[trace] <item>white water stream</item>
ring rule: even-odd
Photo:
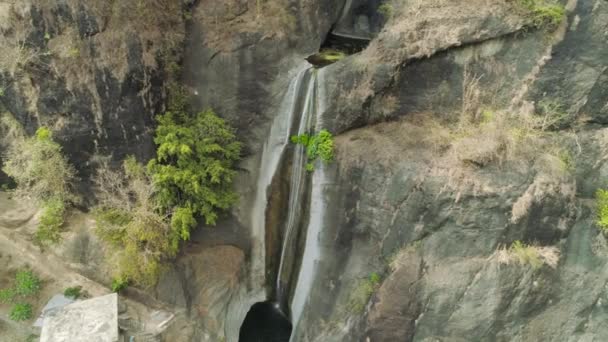
[[[326,202],[324,196],[324,192],[325,188],[328,183],[324,164],[318,163],[312,177],[311,201],[305,245],[297,283],[291,305],[292,321],[295,332],[305,305],[310,293],[316,271],[317,264],[321,257],[320,236],[325,219]],[[315,110],[315,131],[319,131],[323,128],[322,116],[326,108],[325,76],[324,69],[318,70],[317,89],[317,107]]]
[[[295,250],[297,246],[297,241],[295,241],[298,235],[297,229],[300,223],[303,196],[305,189],[302,182],[306,180],[306,173],[305,166],[307,159],[306,148],[300,145],[296,145],[294,151],[292,166],[288,210],[281,254],[276,283],[277,299],[280,303],[288,294],[290,273],[286,274],[286,267],[290,267],[294,265]],[[308,133],[312,127],[312,120],[316,112],[317,72],[313,69],[309,69],[310,76],[299,123],[297,135]]]
[[[298,68],[297,75],[292,79],[287,92],[281,104],[278,114],[273,121],[269,135],[263,149],[260,167],[260,173],[258,177],[256,195],[252,212],[252,240],[254,244],[252,247],[252,260],[251,264],[252,268],[251,272],[254,288],[263,288],[265,280],[265,256],[266,210],[268,203],[268,189],[277,170],[282,155],[290,139],[290,130],[293,123],[300,88],[307,70],[307,64],[303,64],[303,67]]]

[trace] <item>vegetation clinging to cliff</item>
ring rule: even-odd
[[[608,190],[600,189],[596,191],[597,218],[596,223],[604,232],[608,232]]]
[[[13,140],[10,142],[3,171],[15,181],[17,186],[14,192],[18,197],[32,199],[44,208],[35,238],[38,243],[42,244],[59,242],[60,238],[59,234],[64,223],[67,203],[75,202],[77,198],[72,190],[72,184],[75,179],[75,171],[63,154],[61,146],[53,140],[51,130],[45,127],[38,128],[34,137],[26,138],[17,123],[10,120],[4,119],[5,130],[13,132]]]
[[[106,167],[100,168],[95,181],[98,186],[100,204],[94,212],[97,225],[96,232],[103,240],[109,243],[114,247],[110,258],[115,279],[121,279],[125,282],[130,281],[145,286],[153,285],[160,274],[162,262],[168,258],[175,256],[178,248],[177,244],[172,242],[168,219],[156,202],[154,196],[155,192],[151,179],[143,165],[139,164],[132,156],[124,160],[122,172],[113,171]]]
[[[0,290],[0,303],[15,303],[11,309],[9,314],[9,318],[15,321],[21,321],[30,319],[32,316],[32,305],[23,301],[26,299],[37,296],[41,289],[41,281],[30,269],[22,269],[17,271],[14,280],[14,286]]]
[[[329,131],[322,129],[319,133],[314,135],[304,134],[293,136],[291,138],[292,143],[303,145],[306,149],[308,160],[306,167],[308,171],[314,170],[314,163],[317,159],[321,159],[324,162],[328,163],[332,161],[334,157],[334,149],[333,136]]]
[[[75,177],[75,171],[63,154],[61,146],[53,140],[51,131],[45,127],[40,127],[34,137],[27,138],[13,143],[5,156],[6,161],[3,169],[17,184],[16,194],[21,197],[30,198],[40,202],[44,202],[56,198],[66,201],[75,200],[71,187]]]
[[[236,171],[234,170],[236,161],[240,158],[241,145],[236,139],[233,129],[229,126],[211,110],[207,110],[191,116],[183,112],[168,112],[158,117],[159,125],[156,130],[155,141],[157,145],[157,158],[150,161],[148,167],[158,192],[157,197],[161,206],[173,212],[172,225],[175,234],[184,240],[189,239],[189,231],[196,224],[195,215],[204,218],[206,224],[215,225],[219,211],[227,209],[236,201],[237,197],[231,187]]]
[[[534,26],[538,28],[545,27],[554,28],[561,23],[565,15],[565,10],[563,6],[555,1],[545,0],[518,0],[518,4],[528,12]]]
[[[125,285],[130,282],[145,286],[154,285],[166,261],[176,256],[181,241],[189,240],[191,231],[197,224],[199,218],[203,218],[206,224],[215,224],[220,211],[227,209],[238,199],[232,188],[232,180],[235,174],[234,165],[239,158],[241,146],[230,127],[210,110],[191,116],[179,108],[173,108],[177,110],[160,115],[155,140],[158,146],[157,158],[150,161],[147,168],[131,157],[124,160],[122,172],[111,171],[107,166],[99,169],[96,181],[98,186],[100,203],[95,212],[97,224],[97,233],[102,239],[116,247],[113,256],[115,284]]]

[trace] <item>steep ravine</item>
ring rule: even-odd
[[[12,3],[0,4],[0,47],[9,52],[23,36],[39,55],[40,63],[30,62],[17,74],[0,61],[0,103],[31,132],[43,124],[54,128],[71,162],[78,167],[82,191],[91,195],[90,175],[101,158],[116,161],[131,153],[143,160],[151,156],[153,115],[165,109],[169,81],[184,83],[196,110],[211,107],[234,126],[246,147],[235,186],[241,201],[213,228],[201,227],[153,289],[126,293],[147,303],[161,302],[182,315],[163,337],[165,341],[238,341],[245,317],[255,303],[276,299],[276,283],[285,290],[289,320],[293,323],[291,342],[478,341],[606,341],[608,242],[596,225],[594,193],[608,184],[608,90],[608,3],[604,0],[563,0],[567,16],[555,27],[537,27],[514,0],[300,1],[207,0],[176,2],[180,6],[152,9],[153,16],[142,19],[134,9],[116,17],[99,1],[70,0],[53,2],[21,1],[14,12]],[[344,38],[372,38],[367,48],[317,72],[315,131],[325,127],[335,134],[335,161],[306,175],[298,237],[285,241],[294,149],[288,140],[294,121],[293,108],[305,95],[297,81],[308,67],[303,59],[319,50],[331,31]],[[64,234],[64,242],[47,253],[96,283],[109,283],[103,260],[103,245],[95,238],[90,224],[73,223]],[[551,250],[557,261],[536,268],[501,253],[516,241]],[[557,123],[529,138],[535,143],[516,144],[529,127],[499,125],[511,114],[524,118],[560,116]],[[1,230],[3,242],[15,233],[26,247],[31,221],[17,229]],[[390,15],[379,15],[379,5],[390,4]],[[172,59],[156,58],[169,51]],[[9,253],[19,259],[18,248]]]

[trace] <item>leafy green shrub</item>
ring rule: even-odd
[[[544,27],[553,28],[557,27],[565,17],[565,8],[560,4],[554,1],[548,0],[518,0],[519,5],[528,12],[532,20],[533,25],[538,28]]]
[[[164,209],[176,213],[172,222],[172,237],[179,240],[189,240],[190,231],[195,225],[197,216],[204,218],[206,224],[215,225],[219,211],[228,209],[238,199],[232,188],[232,182],[235,175],[235,164],[240,158],[241,145],[236,139],[233,129],[229,126],[210,109],[192,116],[182,112],[168,112],[158,117],[158,125],[154,141],[158,145],[157,158],[149,162],[148,167],[155,185],[159,202]]]
[[[64,296],[67,297],[75,299],[77,299],[82,295],[81,290],[82,292],[82,287],[80,286],[77,286],[73,287],[69,287],[64,290]]]
[[[608,232],[608,190],[598,189],[596,193],[596,208],[597,218],[596,223],[604,232]]]
[[[33,272],[27,269],[23,269],[16,272],[13,286],[0,290],[0,303],[4,304],[14,302],[16,297],[25,298],[35,296],[41,291],[41,281]]]
[[[240,156],[241,145],[236,139],[233,130],[210,110],[191,116],[180,110],[174,112],[168,112],[158,117],[159,126],[156,131],[155,141],[158,146],[157,158],[150,161],[146,168],[131,156],[123,162],[123,172],[115,172],[106,167],[100,168],[95,181],[98,187],[99,206],[94,210],[96,221],[96,232],[100,238],[114,246],[111,258],[115,264],[115,281],[112,288],[130,283],[138,285],[149,286],[155,284],[165,262],[176,256],[181,241],[188,240],[192,229],[197,225],[197,219],[203,218],[207,224],[215,224],[220,211],[227,209],[238,199],[232,188],[232,180],[236,172],[233,167]],[[172,106],[185,108],[185,104],[177,100]]]
[[[321,159],[324,162],[328,163],[332,161],[334,157],[334,152],[333,135],[327,130],[323,129],[317,135],[302,134],[298,136],[292,136],[291,139],[292,143],[303,145],[306,149],[308,160],[306,167],[308,171],[314,170],[314,163],[317,159]]]
[[[41,244],[54,243],[59,242],[61,237],[60,234],[62,228],[64,224],[65,210],[66,212],[65,204],[60,198],[54,198],[45,202],[42,216],[41,216],[39,225],[35,237],[36,241]]]
[[[127,288],[129,284],[129,282],[128,280],[124,278],[118,277],[119,278],[114,278],[112,281],[111,288],[112,292],[119,292]]]
[[[16,294],[23,297],[35,296],[40,292],[41,288],[41,282],[39,278],[30,270],[20,270],[16,273],[15,280],[15,287],[14,289]]]
[[[12,308],[9,314],[9,318],[14,321],[23,321],[28,320],[32,318],[32,308],[31,304],[25,303],[16,303]]]

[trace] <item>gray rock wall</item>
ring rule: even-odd
[[[509,4],[497,2],[468,12],[468,3],[452,2],[430,7],[412,1],[402,7],[366,51],[329,67],[329,98],[333,99],[325,118],[335,132],[349,131],[337,137],[337,161],[332,179],[335,185],[328,192],[329,211],[333,213],[322,235],[324,253],[304,320],[296,334],[298,341],[571,341],[604,339],[608,330],[596,323],[604,318],[603,298],[606,239],[595,225],[593,193],[606,184],[603,159],[606,129],[599,125],[607,99],[600,84],[607,65],[605,27],[606,1],[570,1],[567,21],[554,31],[531,29]],[[540,146],[529,146],[528,157],[521,156],[498,163],[453,163],[454,148],[441,143],[443,130],[434,126],[435,120],[444,119],[456,128],[468,94],[466,85],[472,74],[480,86],[474,99],[482,106],[474,110],[532,111],[544,116],[547,102],[554,111],[568,115],[551,136],[560,147],[572,152],[574,168],[564,172],[557,159]],[[545,265],[537,269],[505,259],[499,251],[516,240],[556,249],[562,254],[555,268]],[[383,276],[382,284],[374,286],[369,297],[359,294],[374,272]],[[363,309],[353,299],[367,298]],[[415,18],[402,15],[415,11],[419,14]],[[489,143],[479,139],[478,146]],[[422,30],[410,32],[412,26]]]

